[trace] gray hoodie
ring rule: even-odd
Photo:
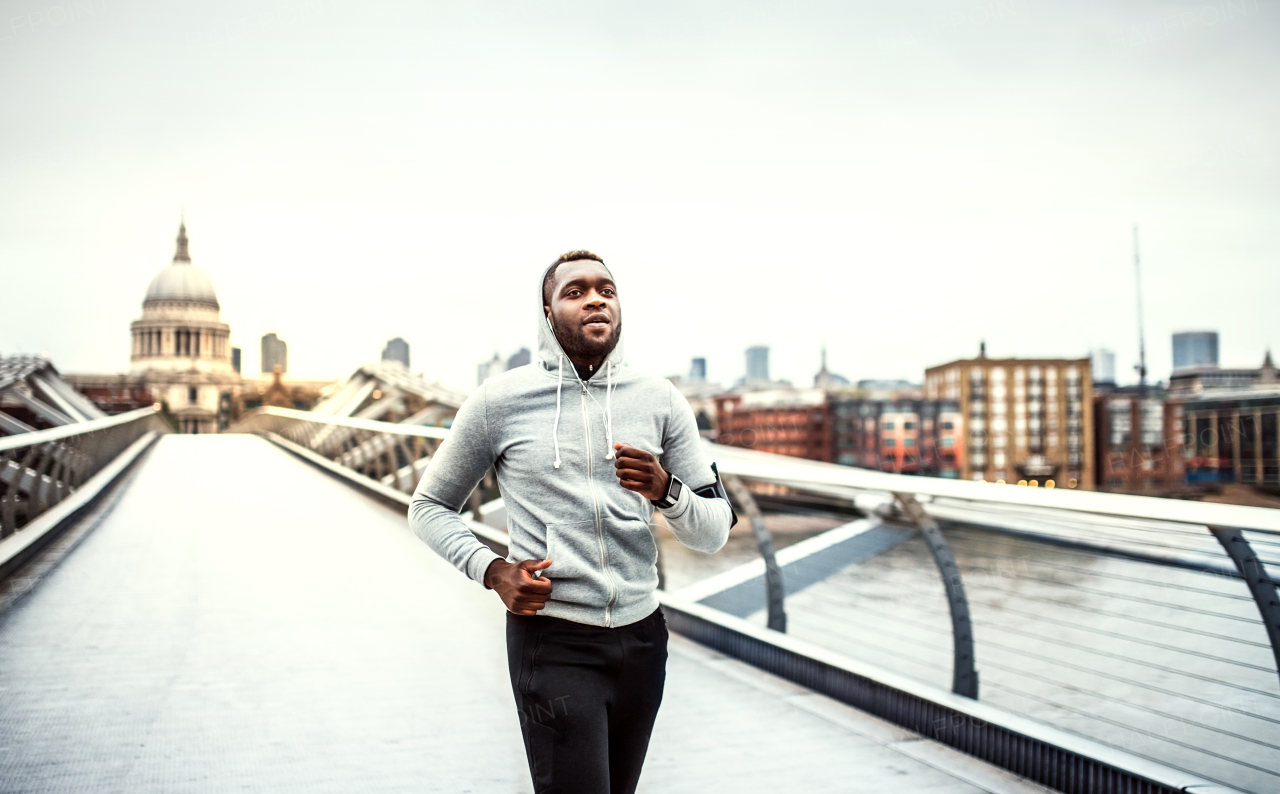
[[[537,281],[538,361],[489,379],[467,398],[416,490],[408,515],[412,530],[436,552],[480,584],[489,565],[500,557],[477,540],[457,514],[488,468],[494,465],[507,512],[510,536],[509,561],[552,559],[544,573],[554,588],[541,614],[609,628],[641,620],[657,609],[657,549],[649,529],[653,507],[645,497],[621,487],[615,474],[613,442],[624,443],[654,453],[664,468],[686,484],[675,506],[661,510],[676,537],[689,548],[714,553],[725,544],[732,520],[730,504],[704,490],[716,483],[690,406],[669,381],[643,375],[625,366],[622,336],[598,374],[583,382],[562,350],[544,314],[542,299],[543,270]]]

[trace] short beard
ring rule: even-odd
[[[621,321],[617,321],[610,335],[598,341],[588,338],[579,326],[573,331],[567,332],[563,336],[557,331],[556,336],[567,356],[572,360],[584,360],[588,361],[606,358],[616,346],[622,329]]]

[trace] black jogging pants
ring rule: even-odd
[[[616,628],[598,627],[546,616],[520,616],[507,613],[507,645],[511,680],[535,794],[632,794],[636,788],[664,688],[668,633],[660,608],[639,622]]]

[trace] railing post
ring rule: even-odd
[[[763,515],[751,493],[736,475],[723,476],[723,482],[729,493],[747,515],[765,565],[765,578],[768,615],[767,628],[781,632],[786,632],[786,618],[784,607],[785,587],[781,572],[776,560],[775,550],[771,535],[765,523]]]
[[[978,673],[975,667],[974,645],[971,618],[960,572],[952,552],[936,522],[923,508],[911,493],[893,492],[894,496],[906,514],[922,533],[943,579],[950,610],[953,634],[953,692],[974,699],[978,698]]]
[[[1258,558],[1240,529],[1235,528],[1210,526],[1209,530],[1218,540],[1241,574],[1258,608],[1276,659],[1278,675],[1280,673],[1280,602],[1276,586],[1266,570],[1264,563]]]

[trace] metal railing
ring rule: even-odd
[[[422,474],[440,443],[449,433],[445,428],[334,416],[277,407],[263,407],[248,412],[243,419],[231,428],[231,432],[258,433],[274,433],[291,442],[362,476],[406,494],[412,494]]]
[[[168,432],[170,428],[161,416],[159,406],[153,406],[114,416],[0,438],[0,539],[13,534],[68,497],[80,486],[146,433],[154,431]]]
[[[893,475],[717,446],[713,454],[722,469],[748,480],[854,504],[870,519],[909,537],[867,561],[814,581],[805,580],[802,561],[784,549],[789,634],[965,695],[965,677],[982,674],[982,700],[1053,725],[1064,726],[1130,754],[1243,790],[1272,791],[1280,784],[1280,602],[1269,565],[1280,565],[1280,510],[1167,499]],[[815,557],[833,553],[817,542]],[[945,531],[931,538],[930,524]]]
[[[1253,791],[1271,791],[1280,780],[1280,598],[1266,566],[1280,563],[1280,510],[1068,490],[1051,490],[890,474],[712,445],[710,451],[767,554],[759,573],[758,625],[781,629],[753,639],[737,629],[712,627],[701,604],[677,616],[680,592],[667,599],[674,625],[711,644],[1030,777],[1068,791],[1150,791],[1179,790],[1125,769],[1146,759],[1159,769]],[[411,493],[447,429],[331,417],[269,407],[250,414],[236,429],[271,434],[405,496]],[[773,558],[772,541],[747,489],[759,483],[846,504],[863,515],[857,528],[840,527],[840,542],[810,544],[814,552],[784,549]],[[833,667],[820,650],[797,657],[796,642],[836,652],[876,672],[860,684],[830,684]],[[1060,729],[1052,741],[1030,737],[1036,731],[991,725],[988,704]],[[905,677],[938,687],[938,696],[886,695],[884,683]],[[1122,753],[1122,761],[1098,761],[1107,752],[1067,750],[1078,734]],[[864,539],[875,541],[868,555],[849,551]],[[487,543],[502,541],[476,528]],[[946,724],[933,732],[925,718]]]

